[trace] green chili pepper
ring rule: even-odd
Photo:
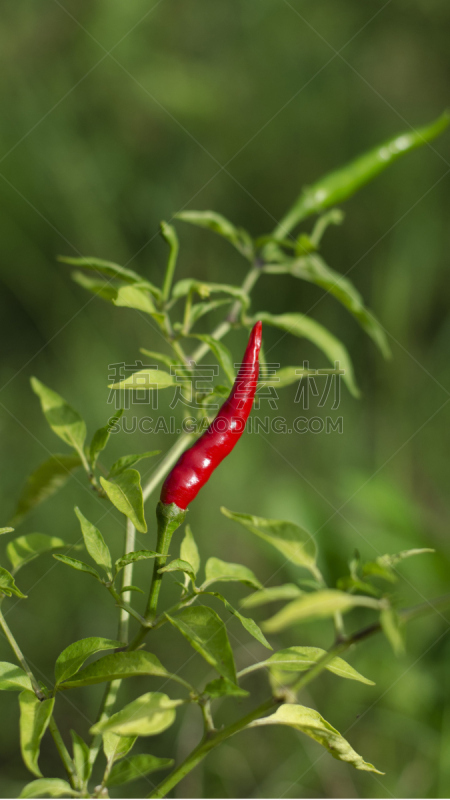
[[[400,157],[420,146],[431,141],[446,129],[450,121],[450,113],[446,112],[430,125],[417,130],[401,134],[357,158],[345,166],[329,174],[311,186],[305,188],[297,201],[278,225],[274,234],[275,238],[284,237],[301,221],[312,214],[319,213],[332,206],[345,200],[351,196],[360,188]]]

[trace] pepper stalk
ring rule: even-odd
[[[169,553],[170,542],[173,534],[183,522],[186,515],[186,511],[178,507],[175,503],[167,504],[159,502],[156,509],[157,525],[157,543],[156,548],[157,552],[162,554],[154,562],[153,576],[145,616],[147,621],[151,621],[156,617],[158,601],[163,575],[158,571],[164,566]]]

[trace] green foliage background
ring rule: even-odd
[[[108,364],[136,361],[139,347],[160,347],[153,325],[133,312],[104,305],[71,282],[69,268],[54,262],[57,253],[92,255],[126,263],[160,285],[167,249],[158,236],[158,223],[184,208],[213,208],[256,234],[271,230],[304,185],[395,133],[433,120],[448,103],[450,10],[446,0],[393,0],[387,3],[355,0],[230,0],[226,3],[134,0],[19,2],[2,7],[0,33],[2,123],[0,128],[1,358],[0,365],[1,525],[6,525],[25,477],[59,445],[47,427],[28,382],[32,373],[64,396],[86,419],[92,431],[108,418]],[[345,225],[327,233],[323,252],[330,266],[349,274],[388,332],[394,359],[385,363],[343,309],[316,289],[293,279],[265,276],[257,286],[252,310],[309,312],[345,341],[353,357],[363,398],[341,397],[344,434],[247,436],[201,494],[188,517],[204,553],[248,564],[264,582],[279,583],[291,576],[281,560],[219,514],[221,503],[239,511],[300,521],[316,534],[328,579],[341,576],[355,547],[367,558],[409,547],[435,547],[438,554],[405,563],[401,602],[411,605],[446,591],[449,573],[448,510],[450,283],[448,279],[450,136],[445,136],[399,163],[345,205]],[[407,654],[397,660],[381,637],[368,642],[350,661],[378,686],[348,685],[327,674],[310,688],[310,700],[385,777],[353,772],[301,736],[282,728],[246,732],[219,749],[179,787],[177,796],[242,797],[447,797],[450,789],[449,613],[415,623],[407,632]],[[49,676],[58,653],[74,639],[95,635],[116,637],[114,608],[96,584],[45,557],[24,568],[20,585],[28,601],[7,601],[8,620],[32,665]],[[181,250],[177,276],[241,283],[246,265],[224,241],[179,223]],[[94,522],[103,515],[95,498],[89,498],[79,474],[61,494],[35,511],[18,531],[38,531],[76,541],[80,535],[72,508],[77,503]],[[0,796],[15,797],[28,777],[18,751],[17,697],[2,693]],[[101,692],[95,686],[60,698],[64,729],[86,733]],[[284,365],[323,362],[312,348],[270,329],[264,333],[268,358]],[[125,452],[168,448],[168,436],[121,434],[109,444],[111,461]],[[328,625],[311,625],[279,638],[278,645],[309,644],[328,647],[333,634]],[[158,640],[159,656],[170,669],[191,656],[189,649],[165,627]],[[175,757],[182,758],[201,734],[194,708],[181,717]],[[242,666],[259,651],[232,622],[229,631]],[[170,756],[174,729],[141,743],[141,751]],[[109,516],[100,526],[119,555],[123,520]],[[41,764],[45,776],[59,770],[50,738],[43,746]],[[279,414],[297,415],[292,387],[281,394]],[[244,334],[232,333],[227,341],[238,360]],[[201,666],[197,658],[186,664],[186,676],[194,681]],[[150,790],[145,780],[126,789],[138,796]],[[153,546],[152,502],[147,513],[151,533],[140,544]],[[264,675],[259,672],[252,684],[265,699]],[[234,699],[223,704],[223,721],[232,718]],[[136,576],[144,582],[147,569],[140,564]],[[9,659],[7,644],[1,641],[1,658]]]

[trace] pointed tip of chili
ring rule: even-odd
[[[252,336],[254,336],[255,342],[258,348],[258,354],[261,347],[262,339],[262,321],[258,320],[255,324],[252,330],[251,335]]]
[[[252,364],[257,366],[262,342],[262,322],[257,320],[251,331],[246,350],[242,362],[243,365]]]

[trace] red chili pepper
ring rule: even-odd
[[[262,333],[262,324],[259,320],[253,327],[241,366],[229,397],[222,406],[212,423],[192,447],[183,453],[163,484],[160,501],[165,504],[175,503],[180,509],[186,509],[220,463],[232,450],[241,436],[253,405],[259,371],[259,357]]]

